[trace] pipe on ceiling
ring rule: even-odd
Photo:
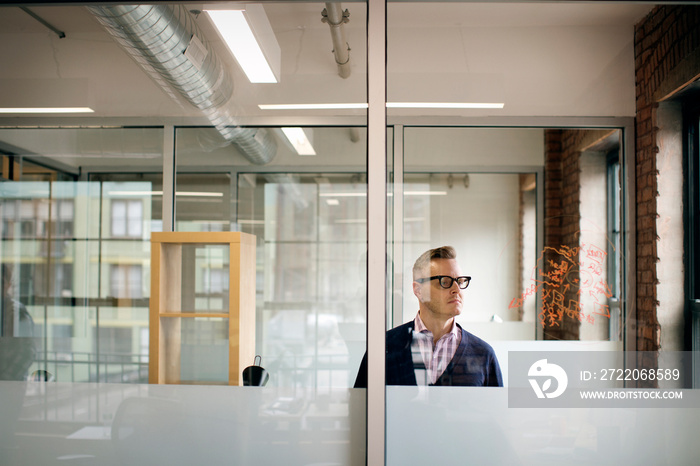
[[[237,147],[249,162],[260,165],[268,163],[276,154],[276,141],[266,128],[243,128],[236,124],[234,117],[225,107],[233,95],[233,82],[231,76],[211,47],[203,40],[204,36],[194,21],[194,17],[183,4],[169,5],[135,5],[87,6],[89,10],[115,39],[158,84],[172,97],[177,99],[177,93],[202,112],[227,142]]]
[[[344,24],[349,22],[349,12],[346,8],[344,12],[340,3],[327,2],[322,13],[322,22],[326,22],[329,24],[333,46],[333,51],[338,68],[338,74],[343,78],[349,77],[351,73],[350,60],[350,48],[346,38]]]

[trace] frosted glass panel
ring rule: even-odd
[[[352,389],[331,390],[319,395],[275,388],[200,386],[0,382],[0,463],[7,464],[53,465],[57,464],[160,465],[228,464],[233,465],[365,465],[365,391]]]
[[[575,464],[696,464],[700,454],[700,444],[693,438],[700,425],[697,409],[656,409],[652,408],[620,409],[519,409],[508,407],[508,388],[446,387],[402,387],[388,386],[387,391],[387,465],[428,464],[456,464],[481,464],[546,465]],[[700,392],[685,390],[684,401],[692,396],[696,401],[700,400]]]

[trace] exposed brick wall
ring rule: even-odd
[[[567,130],[562,132],[562,179],[563,183],[562,192],[562,212],[563,216],[562,229],[562,244],[572,247],[579,247],[580,215],[580,155],[579,142],[585,133],[581,131]]]
[[[580,132],[569,130],[546,130],[545,135],[545,216],[544,249],[540,265],[542,274],[547,278],[559,266],[572,267],[566,271],[563,287],[547,287],[543,290],[543,305],[544,317],[543,322],[545,339],[573,340],[579,339],[580,320],[576,316],[576,307],[570,304],[578,302],[578,271],[572,263],[559,253],[566,250],[575,251],[579,246],[580,214],[579,208],[580,182],[579,153],[576,149],[579,144]],[[551,318],[554,311],[558,312],[558,318]],[[573,311],[568,313],[562,309]]]
[[[541,261],[538,265],[540,269],[539,273],[547,274],[550,270],[550,262],[557,259],[552,250],[560,247],[562,243],[562,220],[563,216],[562,201],[563,178],[562,161],[562,130],[546,130],[545,136],[544,199],[544,250],[541,257]],[[542,322],[544,329],[544,339],[550,340],[555,339],[563,339],[563,332],[561,327],[557,322],[552,322],[544,316],[538,316],[538,322]],[[538,310],[538,315],[547,305],[543,303],[543,309]]]
[[[562,161],[562,190],[561,194],[562,204],[561,245],[572,251],[577,251],[580,245],[580,226],[581,222],[580,207],[580,163],[579,140],[582,135],[580,131],[566,130],[562,132],[561,144]],[[573,257],[573,268],[567,273],[566,282],[567,286],[563,293],[567,309],[578,311],[563,315],[561,330],[561,339],[568,340],[579,340],[581,322],[579,316],[578,306],[572,306],[571,302],[580,304],[579,295],[578,251],[575,257]]]
[[[668,5],[654,8],[635,28],[636,112],[636,268],[636,315],[632,316],[636,327],[636,350],[641,351],[655,351],[659,349],[660,330],[657,318],[658,303],[656,290],[657,236],[656,224],[658,191],[656,158],[658,151],[656,110],[658,103],[697,78],[700,73],[700,8],[696,6],[676,6]]]
[[[556,247],[561,244],[561,230],[562,204],[562,150],[561,146],[562,130],[547,130],[545,133],[545,156],[544,189],[545,193],[544,206],[545,227],[544,230],[544,243],[545,247]]]
[[[582,312],[580,308],[578,260],[578,249],[581,245],[580,236],[581,224],[580,203],[581,183],[580,178],[581,170],[580,165],[581,153],[612,134],[614,130],[546,130],[545,135],[545,249],[541,266],[542,271],[546,276],[553,271],[554,266],[562,263],[563,257],[562,252],[573,251],[574,256],[570,258],[571,269],[567,271],[563,286],[556,291],[562,291],[563,298],[559,295],[554,301],[560,301],[566,310],[562,312],[558,321],[554,322],[550,319],[544,321],[544,339],[579,340]],[[546,296],[550,290],[544,289],[543,294],[543,303],[546,307],[553,299]]]
[[[554,272],[557,266],[572,266],[558,251],[575,249],[579,246],[578,235],[580,221],[579,204],[580,181],[579,176],[578,154],[570,149],[572,131],[546,130],[545,135],[545,246],[540,266],[545,277]],[[579,338],[580,320],[574,315],[563,310],[570,308],[569,303],[578,301],[577,291],[578,271],[572,268],[566,271],[564,279],[569,286],[565,287],[548,287],[543,290],[543,304],[546,315],[543,322],[545,339],[575,340]],[[558,318],[551,318],[554,312],[558,313]]]

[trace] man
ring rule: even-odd
[[[463,329],[455,321],[455,317],[461,314],[463,306],[463,291],[469,285],[471,278],[463,275],[457,262],[455,250],[448,245],[426,251],[416,261],[413,268],[413,291],[419,302],[419,310],[414,320],[386,332],[386,385],[420,385],[503,386],[501,371],[493,349],[489,344]],[[354,387],[367,387],[367,358],[365,353]]]

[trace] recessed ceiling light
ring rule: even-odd
[[[282,127],[281,129],[287,139],[293,147],[297,154],[303,156],[310,156],[317,155],[312,145],[311,138],[312,133],[310,128],[306,129],[299,127]]]
[[[111,191],[107,194],[115,196],[162,196],[164,192],[160,191]],[[196,197],[223,197],[223,193],[215,192],[195,192],[177,191],[175,196]]]
[[[23,108],[0,108],[0,113],[6,114],[19,113],[23,114],[34,113],[94,113],[94,110],[88,107],[27,107]]]
[[[404,195],[407,196],[436,196],[434,195],[440,196],[447,195],[447,191],[404,191]]]
[[[302,110],[335,109],[364,109],[368,108],[368,103],[318,103],[316,104],[261,104],[257,106],[263,110]]]
[[[387,108],[429,108],[452,109],[501,109],[504,107],[504,103],[484,103],[462,102],[387,102]]]
[[[320,192],[319,197],[366,197],[368,193],[364,192],[329,192],[327,193],[321,193]]]
[[[281,51],[262,6],[258,4],[247,4],[244,9],[234,10],[205,10],[211,19],[218,33],[229,48],[251,83],[278,83],[281,59]]]
[[[386,102],[386,108],[403,108],[407,109],[414,108],[455,109],[500,109],[504,108],[505,103],[486,103],[464,102]],[[257,106],[262,110],[318,110],[359,109],[364,109],[368,108],[368,103],[316,103],[314,104],[261,104]]]

